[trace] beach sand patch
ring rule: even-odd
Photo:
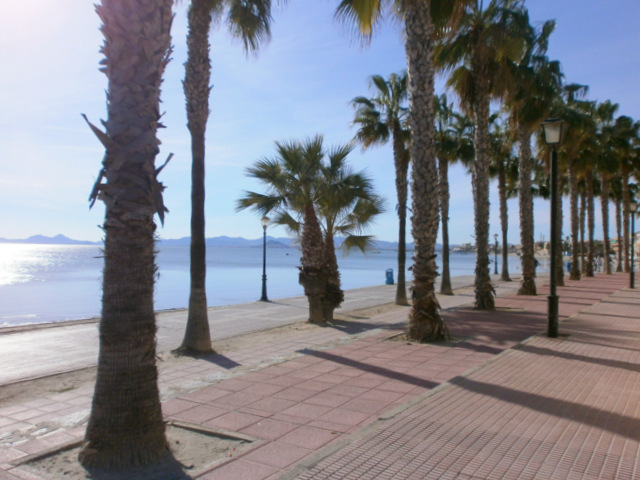
[[[167,426],[166,433],[172,456],[147,468],[138,468],[116,473],[97,470],[88,471],[77,461],[81,445],[77,443],[65,446],[24,459],[16,463],[19,470],[35,474],[45,479],[58,480],[62,478],[72,480],[183,480],[190,479],[242,453],[252,447],[257,439],[232,432],[226,432],[188,424],[171,422]]]

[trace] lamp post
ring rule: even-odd
[[[561,143],[563,134],[563,123],[561,119],[554,118],[545,120],[542,124],[546,144],[552,147],[551,158],[551,170],[550,174],[551,180],[551,206],[550,219],[551,223],[550,230],[550,253],[551,257],[550,268],[550,293],[548,297],[548,337],[555,338],[558,336],[558,298],[556,289],[557,283],[557,249],[558,245],[557,218],[558,195],[557,180],[557,152],[556,147]]]
[[[638,207],[637,203],[632,201],[629,205],[629,209],[631,214],[631,237],[630,272],[630,287],[631,289],[635,288],[635,283],[634,260],[634,253],[635,245],[634,247],[635,239],[635,218]]]
[[[494,274],[497,275],[498,273],[498,265],[497,261],[498,247],[498,234],[494,234],[495,247],[494,258]]]
[[[267,282],[266,269],[266,235],[267,227],[270,221],[268,217],[264,216],[261,220],[261,223],[263,227],[263,263],[262,286],[262,293],[260,301],[268,302],[266,283]]]

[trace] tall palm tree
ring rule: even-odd
[[[299,281],[303,287],[309,302],[309,323],[324,323],[322,299],[325,293],[327,275],[323,235],[317,212],[318,199],[327,192],[318,188],[322,183],[318,180],[322,174],[324,152],[322,144],[323,138],[319,135],[304,141],[276,142],[277,156],[260,160],[246,170],[248,176],[255,178],[267,186],[268,192],[264,194],[249,192],[238,201],[237,208],[240,210],[251,207],[258,211],[261,215],[272,214],[274,223],[287,224],[289,217],[301,216],[301,247],[302,251]]]
[[[442,232],[442,266],[440,294],[447,295],[453,295],[450,272],[449,223],[449,209],[450,193],[448,177],[449,165],[459,161],[469,166],[473,158],[473,125],[467,116],[454,112],[453,105],[447,101],[446,93],[435,97],[436,145],[436,153],[438,160],[439,192]]]
[[[614,150],[614,115],[618,108],[618,104],[614,104],[608,100],[599,104],[596,109],[596,116],[598,124],[599,155],[597,157],[597,168],[601,181],[601,192],[600,196],[601,212],[603,235],[604,265],[604,273],[611,274],[611,266],[610,259],[611,251],[609,231],[609,223],[610,183],[611,178],[619,168],[619,159]]]
[[[102,22],[101,29],[105,39],[102,49],[104,56],[102,70],[108,78],[108,120],[104,122],[106,133],[92,126],[106,150],[102,169],[91,196],[92,202],[99,198],[106,204],[102,312],[99,330],[100,348],[97,377],[89,420],[79,460],[86,467],[117,469],[153,463],[168,453],[157,382],[155,335],[156,329],[153,298],[155,269],[154,235],[156,228],[153,217],[157,213],[162,222],[166,211],[162,198],[163,185],[156,180],[160,169],[154,166],[159,144],[156,134],[160,123],[160,86],[171,48],[170,30],[172,19],[171,0],[103,0],[96,10]]]
[[[190,292],[187,324],[181,348],[187,351],[200,352],[212,352],[209,326],[206,293],[205,199],[205,142],[206,126],[209,113],[209,103],[211,67],[210,56],[209,31],[213,18],[219,19],[226,8],[226,18],[232,35],[242,38],[246,51],[254,50],[270,36],[271,0],[191,0],[188,12],[189,33],[187,38],[188,46],[188,57],[185,66],[185,79],[183,83],[186,100],[188,127],[191,135],[192,167],[190,271]]]
[[[528,18],[520,9],[520,0],[491,0],[485,9],[482,0],[474,2],[466,9],[460,27],[449,31],[436,48],[436,62],[442,69],[453,72],[447,84],[454,88],[461,100],[463,107],[473,115],[475,126],[474,148],[475,156],[472,172],[476,249],[475,289],[477,309],[493,310],[495,306],[489,268],[489,184],[490,138],[489,134],[490,102],[492,98],[503,97],[506,93],[511,77],[509,62],[516,62],[524,52],[524,26],[528,25]]]
[[[409,338],[419,341],[434,341],[449,338],[448,330],[438,311],[439,306],[435,293],[436,268],[435,253],[438,225],[437,170],[435,156],[434,133],[434,80],[433,47],[436,30],[451,20],[467,0],[444,2],[433,0],[414,1],[402,0],[341,0],[337,9],[337,15],[354,24],[365,38],[370,38],[375,24],[388,13],[402,21],[404,28],[410,99],[410,116],[412,175],[412,231],[415,245],[413,271],[413,299],[407,334]]]
[[[374,96],[370,97],[359,96],[352,100],[352,106],[356,109],[354,122],[359,128],[355,138],[365,149],[374,145],[387,143],[391,139],[393,151],[397,200],[397,213],[399,222],[397,267],[398,271],[395,303],[399,305],[408,305],[406,290],[405,272],[406,268],[406,225],[408,186],[408,180],[407,176],[410,156],[408,148],[408,132],[407,127],[408,109],[406,104],[408,100],[407,79],[406,71],[398,74],[391,74],[387,80],[377,74],[371,77],[371,86],[374,90]]]
[[[492,121],[491,128],[491,154],[490,175],[497,178],[498,183],[499,211],[501,231],[502,259],[501,276],[501,280],[507,282],[512,281],[509,275],[508,260],[508,209],[507,200],[516,195],[518,174],[517,159],[512,153],[513,147],[513,141],[507,130],[503,124],[498,123],[499,117],[496,116],[495,121]]]
[[[535,167],[531,149],[531,136],[539,127],[540,122],[548,115],[552,104],[558,94],[561,81],[560,66],[558,62],[550,61],[545,55],[548,45],[548,39],[555,27],[555,23],[551,21],[544,22],[539,29],[530,26],[525,12],[525,21],[520,23],[526,46],[524,53],[517,61],[510,63],[512,76],[514,80],[509,86],[507,106],[511,116],[511,124],[515,131],[519,146],[518,157],[518,187],[521,251],[521,265],[522,277],[518,295],[536,295],[536,261],[534,255],[533,187],[532,176]]]

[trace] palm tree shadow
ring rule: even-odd
[[[139,480],[193,480],[194,477],[190,476],[186,471],[190,467],[187,467],[181,463],[170,453],[160,461],[151,465],[143,467],[139,467],[118,471],[109,471],[91,468],[87,468],[87,478],[93,480],[130,480],[134,479]]]
[[[216,365],[227,370],[242,366],[243,365],[222,354],[216,352],[206,353],[196,353],[179,349],[177,349],[170,352],[174,355],[187,357],[199,360],[203,360]]]

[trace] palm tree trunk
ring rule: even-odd
[[[622,191],[622,196],[623,236],[624,260],[624,273],[630,273],[630,223],[629,219],[630,217],[629,206],[631,199],[629,184],[629,175],[627,172],[623,172]]]
[[[476,75],[474,81],[477,97],[474,103],[475,129],[474,141],[475,153],[475,160],[473,166],[472,180],[474,200],[474,217],[476,250],[475,291],[476,307],[481,310],[494,310],[495,306],[494,297],[494,290],[491,282],[489,266],[489,169],[490,159],[489,114],[489,91],[484,78]]]
[[[439,158],[439,181],[440,203],[442,231],[442,272],[440,294],[447,295],[453,295],[454,293],[452,288],[450,274],[449,241],[448,229],[449,201],[448,162],[447,158]]]
[[[587,218],[588,240],[588,251],[587,256],[586,277],[594,277],[594,254],[595,247],[594,242],[595,220],[594,197],[594,184],[593,171],[589,168],[586,172],[587,203]]]
[[[393,148],[396,178],[395,177],[398,207],[397,211],[399,223],[398,244],[398,255],[397,260],[398,266],[395,304],[399,305],[408,305],[405,274],[406,268],[406,220],[408,189],[408,176],[409,155],[405,148],[402,133],[402,129],[399,123],[393,127]]]
[[[622,226],[622,207],[620,199],[616,199],[615,204],[615,211],[616,229],[618,241],[617,242],[617,261],[616,272],[622,273],[623,271],[622,265],[623,263]]]
[[[433,25],[430,17],[429,2],[406,2],[404,18],[405,22],[406,48],[410,97],[410,126],[412,137],[411,148],[412,170],[412,198],[413,202],[412,229],[415,245],[413,271],[413,299],[407,333],[408,338],[420,342],[444,340],[451,338],[445,323],[438,311],[440,307],[435,294],[435,282],[437,274],[435,251],[439,219],[438,211],[437,170],[435,151],[434,114]]]
[[[326,275],[324,263],[324,245],[321,228],[317,218],[313,204],[309,204],[304,207],[303,216],[304,220],[301,244],[302,252],[299,280],[300,284],[304,287],[305,294],[308,298],[309,304],[309,322],[319,324],[324,323],[324,319],[322,299],[325,292],[326,284]]]
[[[575,162],[573,159],[569,159],[568,165],[569,171],[569,186],[570,208],[571,242],[571,254],[570,279],[573,280],[580,280],[581,276],[580,271],[580,267],[578,254],[579,246],[579,222],[578,195],[578,182],[575,167]]]
[[[206,293],[206,256],[205,233],[205,137],[206,125],[209,114],[210,73],[209,44],[208,36],[211,22],[209,2],[202,0],[192,0],[189,10],[188,60],[185,66],[185,79],[183,83],[187,106],[188,127],[191,135],[192,167],[190,271],[190,292],[187,325],[181,348],[192,352],[212,352],[209,324]]]
[[[521,126],[519,130],[519,204],[520,224],[522,279],[520,287],[518,291],[518,295],[536,295],[534,245],[533,205],[531,173],[532,167],[530,140],[530,135],[525,126]]]
[[[507,244],[508,226],[508,214],[505,165],[501,160],[498,167],[498,186],[499,192],[500,214],[502,241],[502,256],[501,281],[511,282],[510,281],[508,266],[508,248]]]
[[[325,291],[322,299],[323,317],[325,322],[329,322],[333,320],[333,316],[334,310],[340,306],[344,300],[344,293],[341,288],[340,276],[335,249],[335,245],[333,236],[326,234],[324,242],[324,250],[326,274],[326,280]]]
[[[171,45],[170,29],[172,18],[172,0],[104,0],[96,9],[103,23],[102,30],[105,40],[102,50],[105,56],[103,70],[108,78],[108,119],[104,124],[107,132],[103,137],[106,153],[100,178],[106,177],[106,184],[98,182],[94,195],[99,194],[106,206],[102,314],[99,330],[100,346],[96,384],[85,440],[78,459],[84,466],[106,469],[118,469],[153,463],[169,453],[164,427],[157,382],[155,334],[156,330],[153,297],[155,268],[154,236],[155,226],[153,215],[158,212],[162,221],[165,210],[162,200],[162,185],[158,183],[154,164],[160,142],[156,136],[160,118],[159,112],[160,88]]]
[[[603,173],[602,178],[601,194],[600,198],[603,234],[604,254],[603,265],[605,274],[611,274],[610,256],[611,250],[610,246],[609,229],[609,176]]]
[[[585,240],[585,224],[586,218],[587,204],[586,193],[582,192],[580,196],[580,248],[581,270],[581,274],[586,275],[587,259],[586,253],[587,251]]]
[[[556,247],[556,286],[564,286],[563,250],[562,248],[563,230],[562,228],[563,224],[563,197],[561,193],[563,190],[562,185],[562,181],[558,178],[558,187],[559,191],[557,196],[558,202],[557,200],[556,216],[557,224],[556,229],[557,235],[555,241],[557,242]]]

